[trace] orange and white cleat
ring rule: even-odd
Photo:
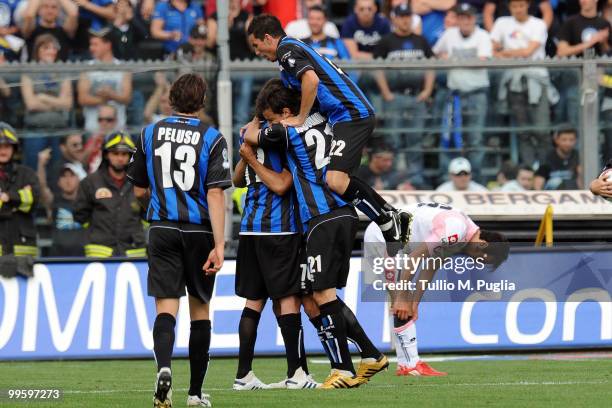
[[[406,376],[410,375],[415,376],[445,376],[449,375],[445,372],[441,372],[434,369],[425,362],[420,360],[415,367],[410,367],[399,365],[396,371],[396,376]]]

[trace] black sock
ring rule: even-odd
[[[322,315],[317,316],[309,319],[316,331],[319,339],[325,352],[328,353],[325,340],[322,329],[321,316]],[[307,369],[304,367],[307,367],[307,364],[305,356],[304,357],[302,363],[302,367],[307,373]],[[330,359],[331,362],[331,357],[327,354]]]
[[[371,341],[365,332],[352,311],[339,297],[338,300],[341,305],[342,314],[346,323],[347,339],[355,344],[359,351],[362,358],[374,358],[378,360],[381,356],[381,353]]]
[[[261,313],[249,308],[245,307],[242,313],[239,325],[239,337],[240,341],[239,352],[239,363],[236,378],[239,379],[244,377],[251,371],[255,345],[257,336],[257,329],[260,319]]]
[[[171,360],[175,337],[175,332],[174,332],[176,321],[175,317],[167,313],[161,313],[156,316],[153,329],[154,351],[158,373],[161,368],[166,367],[171,368]]]
[[[300,360],[303,353],[303,340],[301,344],[303,334],[301,322],[301,315],[296,313],[297,314],[286,314],[278,317],[278,326],[280,327],[285,345],[287,364],[287,378],[292,378],[296,370],[296,369],[300,367]]]
[[[348,347],[346,329],[346,324],[342,314],[341,305],[337,299],[319,306],[321,314],[321,330],[325,348],[331,363],[331,367],[336,369],[348,371],[355,373],[355,372]]]
[[[191,321],[191,328],[189,342],[189,351],[190,371],[191,375],[190,380],[190,386],[188,395],[196,395],[201,398],[201,391],[204,379],[207,371],[209,360],[209,352],[211,336],[211,324],[210,320],[199,320],[195,321]]]
[[[380,225],[389,221],[389,215],[386,214],[387,211],[392,211],[395,209],[390,205],[370,186],[359,178],[354,176],[350,176],[350,181],[346,190],[341,196],[342,199],[352,204],[360,210],[373,221]]]

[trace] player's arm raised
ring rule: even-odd
[[[291,187],[293,182],[291,173],[286,169],[279,173],[266,167],[258,161],[252,146],[244,143],[240,148],[240,155],[255,172],[266,186],[277,195],[284,195]]]

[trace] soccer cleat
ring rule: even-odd
[[[410,367],[399,365],[396,371],[396,376],[406,376],[410,375],[415,376],[445,376],[448,374],[445,372],[441,372],[434,369],[425,362],[420,360],[415,367]]]
[[[289,389],[309,389],[320,388],[322,384],[315,382],[311,375],[306,374],[300,366],[295,372],[292,377],[285,380],[286,388]]]
[[[164,367],[157,373],[156,388],[153,401],[154,403],[154,408],[172,408],[172,399],[171,401],[172,391],[171,387],[172,385],[172,379],[171,372],[170,368]]]
[[[332,369],[331,373],[321,385],[320,388],[325,389],[350,388],[355,388],[362,384],[358,379],[349,372],[339,370],[335,369]]]
[[[202,407],[212,407],[212,405],[209,399],[210,395],[206,394],[202,394],[200,398],[196,395],[192,396],[192,395],[188,396],[186,404],[187,406]]]
[[[411,226],[413,219],[413,215],[408,212],[400,209],[397,213],[400,221],[400,240],[405,246],[410,241],[411,233]]]
[[[287,378],[283,380],[278,382],[270,383],[268,385],[269,389],[285,389],[287,388],[287,384],[286,383],[288,379]]]
[[[235,379],[233,386],[233,390],[240,391],[254,390],[263,389],[269,389],[270,387],[257,378],[254,374],[253,371],[249,371],[249,372],[244,378],[240,379]]]
[[[360,363],[357,371],[356,378],[363,384],[367,383],[371,377],[380,372],[387,369],[389,365],[389,361],[385,355],[383,355],[377,360],[373,359],[375,358],[362,359]]]

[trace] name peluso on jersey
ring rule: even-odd
[[[169,127],[160,127],[157,134],[158,136],[158,142],[163,140],[178,143],[186,144],[197,145],[200,139],[201,135],[199,131],[194,131],[190,130],[180,129]]]

